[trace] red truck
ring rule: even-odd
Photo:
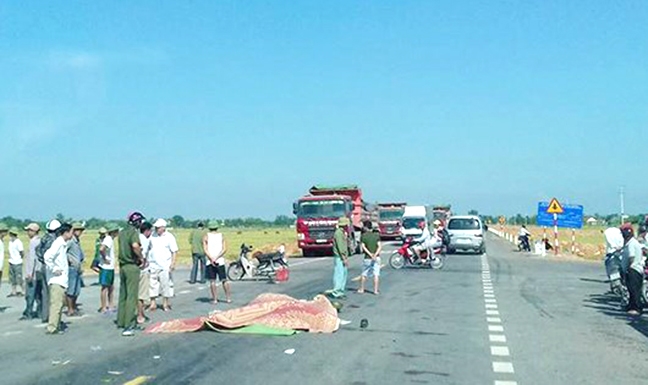
[[[406,203],[378,203],[377,207],[378,213],[378,228],[381,239],[386,240],[390,240],[399,239],[401,236],[401,231],[402,217],[405,209]]]
[[[349,250],[353,252],[359,252],[360,246],[360,232],[362,228],[362,221],[367,215],[361,189],[356,185],[334,186],[321,186],[314,186],[309,190],[309,194],[297,200],[293,206],[293,212],[297,217],[296,228],[299,247],[305,257],[312,256],[319,253],[328,255],[332,254],[333,239],[334,231],[340,217],[348,217],[352,223],[344,230],[349,236]]]
[[[448,220],[452,215],[451,209],[451,205],[435,205],[437,206],[433,206],[432,213],[433,211],[433,220],[439,220],[446,224]]]

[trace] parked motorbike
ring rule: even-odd
[[[528,235],[521,235],[519,236],[518,237],[518,249],[521,253],[523,251],[527,252],[531,252],[530,240]]]
[[[288,271],[288,266],[283,254],[278,252],[265,254],[257,251],[250,260],[249,255],[254,247],[250,245],[242,244],[238,260],[230,265],[227,272],[228,278],[233,281],[242,280],[246,277],[251,278],[266,278],[273,282],[277,280],[277,274],[285,270],[284,276]],[[253,261],[255,259],[259,262],[255,264]]]
[[[446,256],[442,245],[431,250],[429,249],[422,250],[419,258],[413,248],[416,244],[411,238],[407,238],[399,249],[393,252],[389,260],[390,266],[394,269],[401,269],[407,266],[416,267],[427,267],[437,270],[444,268]]]

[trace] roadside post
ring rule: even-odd
[[[572,229],[571,246],[570,252],[574,253],[576,249],[576,235],[575,230],[583,227],[583,205],[562,205],[555,197],[549,202],[539,202],[538,209],[537,225],[545,227],[545,232],[547,227],[553,226],[554,230],[554,252],[557,256],[560,247],[559,238],[559,228],[565,228]]]

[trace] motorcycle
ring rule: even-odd
[[[530,240],[528,235],[521,235],[519,236],[518,237],[518,249],[521,253],[523,251],[527,252],[531,252]]]
[[[399,249],[393,252],[389,259],[389,263],[392,268],[398,270],[407,266],[418,267],[428,267],[434,270],[441,270],[445,265],[446,254],[445,254],[443,245],[430,249],[425,249],[420,252],[420,258],[416,253],[413,248],[416,244],[411,238],[407,238]]]
[[[240,252],[238,260],[230,265],[227,272],[228,278],[233,281],[239,281],[246,277],[251,278],[268,278],[271,282],[287,280],[288,272],[288,266],[283,254],[278,252],[265,254],[260,252],[253,253],[252,258],[257,260],[259,264],[255,264],[248,256],[253,251],[253,246],[242,244],[240,248]]]

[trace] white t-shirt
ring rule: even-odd
[[[23,260],[21,254],[24,250],[23,243],[17,238],[14,240],[9,242],[9,264],[14,265],[19,265],[23,263]]]
[[[218,257],[221,254],[223,250],[223,235],[220,233],[213,233],[211,232],[207,234],[207,243],[209,255],[213,257],[217,257],[216,264],[217,265],[225,265],[225,260],[224,256]],[[207,265],[211,265],[212,263],[211,259],[207,259]]]
[[[150,244],[149,261],[151,267],[156,269],[169,270],[171,266],[173,258],[173,254],[177,253],[179,249],[178,248],[175,236],[167,231],[161,235],[155,234],[149,239]]]
[[[5,255],[5,250],[4,241],[0,240],[0,271],[4,271],[3,270]]]
[[[103,263],[103,259],[99,266],[100,268],[106,270],[115,270],[115,261],[114,240],[110,235],[106,235],[101,245],[106,247],[106,255],[105,259],[108,263]]]
[[[47,267],[46,272],[46,276],[49,284],[56,284],[66,288],[68,287],[68,270],[69,268],[67,254],[68,244],[62,237],[58,237],[53,243],[51,247],[44,253],[44,260]],[[57,272],[61,274],[56,275]]]
[[[605,230],[604,234],[606,246],[606,254],[611,254],[624,248],[624,241],[623,236],[620,229],[615,227],[612,227]]]

